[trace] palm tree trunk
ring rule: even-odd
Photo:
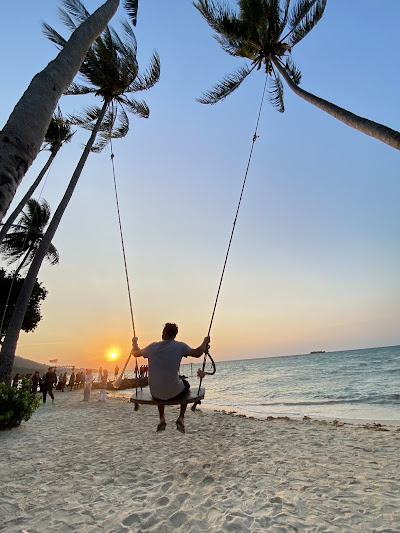
[[[51,243],[64,213],[72,196],[74,190],[95,140],[97,134],[108,107],[109,103],[105,101],[93,131],[75,170],[65,193],[51,221],[32,262],[18,297],[2,346],[0,354],[0,383],[4,382],[9,386],[11,382],[13,363],[20,332],[31,294],[44,258]]]
[[[400,151],[400,133],[397,131],[375,122],[356,115],[346,110],[312,94],[302,89],[292,81],[285,68],[278,60],[273,59],[274,64],[291,89],[300,97],[351,127],[379,140]]]
[[[33,78],[28,88],[17,104],[0,134],[0,222],[6,212],[23,177],[37,155],[51,120],[52,115],[61,96],[71,84],[83,61],[92,42],[99,36],[115,13],[121,0],[108,0],[74,31],[69,40],[54,60],[49,63],[45,69]]]
[[[38,176],[27,192],[14,210],[9,216],[7,220],[4,224],[0,231],[0,245],[17,217],[22,211],[25,205],[32,195],[40,183],[47,171],[51,165],[61,146],[61,145],[54,150],[53,150]]]

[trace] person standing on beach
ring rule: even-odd
[[[99,395],[99,400],[97,401],[106,401],[106,393],[108,377],[108,372],[105,368],[102,373],[101,387]]]
[[[72,391],[74,387],[75,381],[75,375],[73,371],[72,373],[69,380],[68,386],[70,387],[70,391]]]
[[[53,368],[49,367],[47,372],[44,377],[44,381],[42,389],[43,395],[43,404],[46,404],[46,400],[47,394],[49,394],[52,400],[52,404],[56,403],[55,402],[53,391],[53,387],[57,382],[57,377],[55,372]]]
[[[119,367],[120,366],[116,365],[114,371],[115,380],[117,379],[119,371]]]
[[[31,392],[36,393],[41,382],[41,379],[38,371],[35,371],[35,372],[32,377],[32,385]]]
[[[198,358],[202,356],[206,350],[210,341],[210,337],[205,337],[201,345],[197,348],[193,349],[186,344],[175,340],[178,330],[177,324],[171,323],[166,323],[162,332],[162,340],[159,342],[154,342],[141,350],[137,345],[138,340],[136,336],[132,340],[132,353],[136,358],[141,356],[148,359],[148,375],[150,391],[154,399],[159,400],[166,400],[184,398],[185,392],[190,389],[190,385],[188,381],[179,376],[179,368],[182,357],[193,357]],[[187,406],[187,403],[181,403],[179,416],[176,422],[176,427],[181,433],[185,433],[184,417]],[[164,411],[165,405],[158,405],[160,421],[157,427],[157,431],[165,431],[166,425]]]
[[[84,396],[83,401],[89,401],[92,387],[93,379],[92,370],[87,368],[86,373],[86,374],[84,378]]]

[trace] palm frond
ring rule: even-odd
[[[300,70],[296,67],[291,57],[287,57],[286,59],[286,63],[285,65],[287,72],[292,80],[296,85],[299,85],[301,81],[301,74]]]
[[[214,104],[224,99],[236,89],[250,73],[252,69],[248,68],[247,66],[243,66],[233,74],[226,77],[220,82],[214,86],[211,90],[207,91],[199,98],[197,98],[197,101],[203,104]]]
[[[299,42],[312,30],[322,17],[326,6],[327,0],[300,0],[289,18],[290,38],[289,43],[292,47]]]
[[[55,30],[48,24],[46,22],[42,23],[42,33],[60,49],[64,47],[66,43],[66,39],[65,39]]]
[[[142,118],[149,118],[150,111],[147,105],[144,101],[138,101],[133,98],[127,97],[120,97],[119,101],[128,108],[129,111],[137,115]]]
[[[112,138],[122,138],[126,136],[129,131],[129,119],[127,114],[121,106],[118,110],[117,119],[115,123],[114,127],[112,131]]]
[[[193,3],[194,7],[198,10],[209,25],[213,29],[218,33],[224,36],[228,39],[237,40],[243,39],[243,26],[236,13],[228,5],[220,5],[212,0],[198,0],[198,3]]]
[[[118,52],[124,57],[128,59],[134,59],[136,62],[137,48],[137,43],[136,38],[129,24],[125,20],[123,24],[125,38],[123,41],[114,29],[111,30],[112,36],[112,41],[113,45]]]
[[[229,38],[223,35],[214,34],[215,40],[219,43],[223,50],[229,54],[229,55],[237,57],[238,56],[244,56],[241,52],[245,43],[244,40]]]
[[[130,18],[133,25],[136,26],[137,21],[138,5],[139,0],[124,0],[124,8]]]
[[[59,8],[58,10],[59,14],[61,20],[68,29],[72,32],[77,28],[77,25],[67,11],[63,9]]]
[[[49,261],[50,265],[54,266],[55,265],[59,263],[59,257],[60,259],[59,253],[55,246],[51,243],[48,249],[46,254],[45,259]]]
[[[283,86],[282,82],[278,73],[274,71],[270,78],[269,83],[268,97],[269,101],[274,108],[279,112],[283,113],[285,109],[284,107],[283,92]]]
[[[83,95],[87,94],[94,93],[96,92],[96,88],[90,87],[73,82],[65,92],[64,94],[67,95]]]
[[[111,135],[116,121],[117,119],[117,111],[114,111],[114,108],[110,106],[107,111],[99,127],[99,132],[108,137]]]
[[[137,75],[135,79],[129,86],[126,92],[136,92],[149,89],[155,85],[159,81],[160,75],[160,70],[161,68],[159,54],[155,51],[150,61],[150,66],[142,73]]]
[[[77,26],[84,22],[88,18],[90,14],[80,0],[62,0],[62,3],[66,10],[75,21]]]
[[[93,144],[90,150],[93,153],[98,153],[102,152],[109,143],[110,141],[110,137],[108,136],[101,136],[99,133],[96,138],[96,140]]]
[[[137,41],[134,33],[133,30],[130,25],[125,19],[121,24],[124,31],[124,33],[126,37],[130,43],[130,47],[132,50],[134,55],[136,56],[137,52]]]
[[[285,4],[283,9],[282,12],[281,20],[280,33],[281,34],[286,26],[288,20],[289,10],[291,0],[285,0]]]
[[[100,114],[101,110],[98,106],[92,106],[90,107],[85,107],[82,113],[78,115],[79,114],[68,114],[67,119],[70,124],[84,127],[85,126],[97,120]]]
[[[58,105],[56,112],[54,113],[48,128],[44,139],[45,149],[50,149],[50,151],[55,151],[59,149],[61,145],[70,142],[75,132],[71,130],[71,125],[63,118],[60,107]]]
[[[110,141],[110,138],[117,139],[125,137],[129,131],[129,120],[127,115],[123,108],[119,108],[117,113],[115,113],[110,109],[101,124],[98,135],[94,144],[91,149],[92,152],[99,153],[107,146]]]

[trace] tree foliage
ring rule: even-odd
[[[235,72],[228,75],[201,96],[198,101],[204,104],[214,104],[222,100],[236,90],[250,73],[260,69],[264,70],[267,77],[268,96],[271,104],[280,112],[284,112],[283,85],[281,77],[295,94],[351,127],[400,150],[400,133],[388,127],[352,113],[299,87],[301,79],[301,72],[295,65],[292,58],[292,49],[313,29],[323,16],[327,0],[237,0],[236,10],[222,0],[196,0],[194,5],[215,32],[215,38],[225,52],[232,56],[242,58],[250,62],[245,63]]]
[[[22,420],[28,421],[34,412],[39,407],[40,401],[38,396],[31,392],[31,385],[30,380],[22,378],[22,383],[19,388],[14,387],[10,388],[3,383],[0,383],[0,430],[5,429],[9,429],[18,426]]]
[[[18,276],[14,279],[14,273],[7,273],[4,269],[0,269],[0,292],[1,296],[0,305],[0,320],[2,324],[0,334],[2,340],[7,330],[8,325],[14,309],[17,298],[25,279]],[[42,318],[41,312],[41,303],[46,297],[48,293],[47,289],[40,283],[36,280],[24,318],[22,326],[22,331],[29,332],[34,331]],[[9,296],[7,304],[7,294]]]

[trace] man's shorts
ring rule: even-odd
[[[186,379],[181,376],[178,377],[182,380],[182,381],[185,387],[183,391],[176,396],[171,398],[167,400],[160,400],[154,397],[152,397],[156,400],[162,401],[175,400],[179,400],[180,398],[185,396],[187,392],[190,388],[190,384]]]

